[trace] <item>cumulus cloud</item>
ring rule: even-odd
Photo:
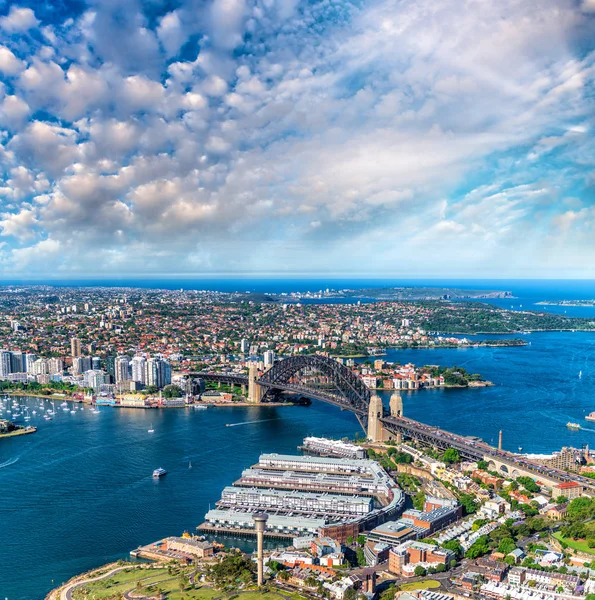
[[[15,5],[12,5],[7,16],[0,17],[0,28],[6,32],[11,34],[16,33],[22,33],[36,27],[39,22],[34,13],[30,8],[19,7]]]
[[[169,271],[173,263],[180,272],[203,270],[345,269],[369,271],[368,256],[376,254],[375,266],[386,275],[398,263],[422,275],[429,264],[446,269],[456,261],[461,274],[502,274],[521,255],[534,271],[546,255],[551,268],[564,268],[549,251],[565,244],[584,254],[592,253],[587,205],[595,153],[590,96],[595,77],[595,39],[590,0],[540,0],[530,6],[522,0],[462,5],[453,0],[437,4],[429,0],[311,3],[294,0],[183,0],[165,11],[158,2],[96,0],[75,13],[46,22],[46,13],[15,5],[0,21],[0,140],[0,238],[3,267],[33,270],[40,255],[65,274],[99,264],[106,272]],[[263,243],[275,251],[264,256],[260,249]]]
[[[23,61],[19,60],[10,50],[4,46],[0,46],[0,73],[7,75],[14,75],[18,73],[23,69],[24,65]]]

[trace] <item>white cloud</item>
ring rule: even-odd
[[[9,34],[18,33],[22,33],[36,27],[39,23],[39,22],[34,13],[30,8],[25,8],[12,5],[9,12],[6,16],[0,18],[0,27]]]
[[[159,4],[102,0],[64,23],[41,24],[40,34],[13,36],[0,47],[0,71],[10,77],[0,92],[0,157],[3,231],[12,246],[13,260],[31,265],[45,247],[57,268],[69,270],[96,263],[100,251],[104,269],[155,269],[173,261],[181,271],[216,266],[246,270],[276,267],[340,269],[363,248],[377,249],[379,269],[389,269],[399,257],[419,271],[426,262],[448,265],[454,255],[461,270],[510,264],[511,253],[526,249],[528,261],[539,261],[539,246],[573,242],[580,220],[595,149],[589,126],[592,111],[589,95],[595,76],[592,21],[573,0],[539,0],[531,8],[523,0],[473,3],[377,0],[357,6],[345,1],[298,4],[295,0],[271,0],[255,4],[239,0],[214,0],[208,4],[182,0],[173,11],[160,13]],[[273,264],[264,264],[259,242],[275,248]],[[134,253],[142,249],[147,260],[139,261]],[[24,235],[26,220],[35,237]],[[577,197],[578,205],[558,200]]]
[[[0,46],[0,72],[6,75],[14,75],[20,72],[24,67],[24,63],[15,56],[9,49],[4,46]]]

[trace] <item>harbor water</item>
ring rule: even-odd
[[[255,407],[151,410],[100,408],[98,415],[90,410],[63,411],[56,405],[56,417],[48,422],[41,417],[41,399],[18,399],[39,412],[29,422],[39,428],[36,434],[0,440],[0,525],[4,537],[0,550],[0,597],[12,600],[40,600],[50,589],[78,573],[125,556],[140,544],[195,528],[218,499],[222,488],[237,479],[243,469],[256,462],[260,452],[294,452],[306,434],[354,437],[359,427],[353,415],[316,401],[307,407]],[[501,428],[506,449],[548,453],[565,445],[595,444],[595,427],[583,418],[595,408],[594,333],[563,332],[527,334],[528,346],[511,348],[480,348],[389,351],[386,359],[402,363],[459,365],[494,382],[494,388],[425,390],[403,393],[405,415],[465,435],[477,435],[494,444]],[[151,472],[161,466],[169,473],[155,481]],[[568,420],[582,424],[585,428],[577,432],[566,428]]]

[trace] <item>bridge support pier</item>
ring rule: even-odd
[[[244,395],[246,394],[246,386],[247,385],[243,384],[241,386],[241,394]]]
[[[248,387],[248,401],[255,403],[260,403],[265,392],[265,391],[261,385],[257,383],[259,375],[258,370],[256,363],[251,362],[249,366]]]
[[[389,406],[390,406],[390,415],[393,417],[403,417],[403,404],[402,399],[399,393],[396,392],[391,395]],[[396,434],[396,442],[401,445],[402,442],[402,435],[400,432]]]
[[[370,400],[368,412],[368,430],[367,435],[370,442],[384,442],[385,432],[381,419],[383,415],[383,406],[381,398],[377,394],[373,394]]]

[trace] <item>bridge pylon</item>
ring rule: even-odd
[[[249,364],[248,387],[248,401],[255,403],[260,403],[264,395],[265,391],[262,386],[258,382],[259,374],[257,365],[253,361]]]
[[[403,416],[403,404],[401,395],[397,391],[391,395],[389,404],[390,408],[390,416],[399,418]],[[401,445],[402,442],[402,435],[399,431],[396,436],[396,442]]]
[[[370,400],[368,412],[368,429],[367,433],[368,439],[372,442],[380,442],[384,441],[385,433],[383,425],[380,419],[383,417],[383,404],[381,399],[377,394],[373,394]]]

